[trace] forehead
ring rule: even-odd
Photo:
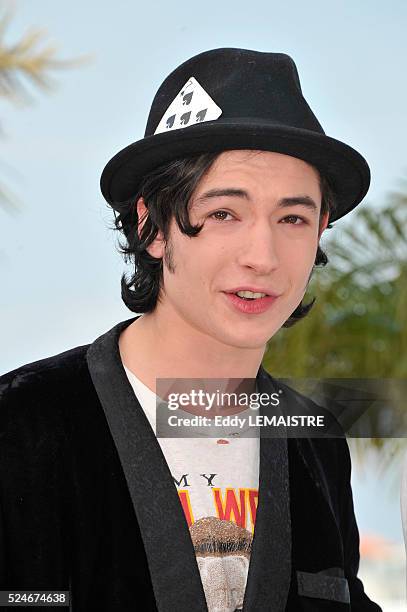
[[[320,177],[318,170],[307,162],[298,158],[292,156],[274,152],[255,150],[233,150],[222,152],[217,158],[206,175],[206,179],[230,178],[249,178],[265,180],[269,179],[273,181],[278,180],[288,182],[301,182],[311,185],[315,185],[319,187]]]

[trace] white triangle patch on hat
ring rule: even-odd
[[[171,103],[160,121],[154,134],[157,134],[168,131],[188,127],[195,124],[218,119],[223,112],[194,77],[190,77],[176,97]]]

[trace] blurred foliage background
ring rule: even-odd
[[[7,29],[13,16],[13,11],[9,9],[0,18],[0,97],[16,106],[23,106],[32,102],[33,98],[30,92],[33,88],[49,91],[54,87],[55,83],[50,77],[50,71],[57,69],[73,67],[84,63],[89,58],[84,56],[79,58],[68,60],[61,60],[56,57],[57,50],[54,45],[44,45],[46,37],[45,31],[35,28],[30,29],[17,41],[12,43],[7,41]],[[0,177],[0,207],[14,213],[19,207],[17,199],[8,189]],[[4,136],[4,128],[0,122],[0,136]]]

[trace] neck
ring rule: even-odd
[[[202,378],[207,379],[256,378],[266,347],[256,348],[243,348],[225,344],[195,328],[174,314],[156,308],[154,312],[142,315],[122,332],[119,341],[119,348],[123,363],[150,389],[156,392],[156,378]]]

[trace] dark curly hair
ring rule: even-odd
[[[191,225],[189,217],[188,204],[199,182],[221,152],[212,152],[174,160],[158,167],[143,177],[137,194],[129,200],[115,205],[114,229],[124,234],[125,242],[119,242],[119,251],[124,257],[125,262],[133,265],[134,272],[127,280],[125,272],[121,279],[121,295],[124,302],[131,311],[137,313],[147,313],[153,311],[161,297],[160,291],[163,281],[163,259],[151,256],[147,249],[157,236],[158,231],[162,232],[165,242],[168,242],[170,223],[174,216],[181,232],[191,237],[197,236],[203,227]],[[320,185],[322,197],[320,220],[325,212],[332,214],[335,208],[334,194],[326,178],[320,175]],[[315,297],[307,304],[300,303],[282,327],[290,327],[307,315],[315,302]],[[139,236],[138,228],[139,222],[137,210],[137,202],[140,197],[144,198],[148,214]],[[328,262],[327,256],[318,245],[314,266],[325,266]],[[167,245],[164,257],[165,263],[170,267],[171,257]]]

